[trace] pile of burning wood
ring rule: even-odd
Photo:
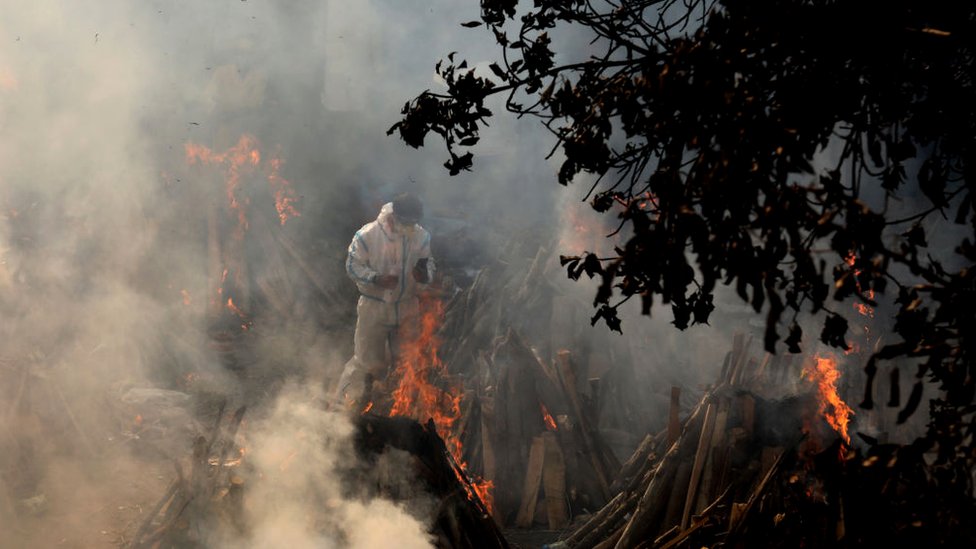
[[[682,422],[681,390],[673,387],[668,421],[663,431],[646,435],[623,464],[604,428],[607,410],[624,404],[600,400],[609,383],[627,384],[625,377],[598,379],[580,352],[555,345],[558,323],[533,321],[532,311],[556,311],[559,294],[547,281],[545,250],[540,249],[527,273],[500,263],[484,268],[463,291],[446,284],[426,303],[420,338],[402,353],[386,400],[379,395],[364,406],[357,424],[356,446],[364,464],[392,448],[408,452],[418,482],[443,504],[429,527],[438,547],[508,547],[500,528],[546,528],[564,533],[554,546],[574,548],[797,546],[803,540],[824,546],[917,538],[926,528],[903,500],[906,487],[920,486],[922,450],[882,444],[862,435],[867,451],[854,449],[846,426],[852,412],[837,393],[835,367],[828,358],[752,357],[746,336],[736,335],[720,375]],[[141,530],[133,547],[147,547],[191,533],[181,516],[221,516],[233,524],[245,482],[222,471],[225,460],[216,434],[199,442],[190,475],[182,473]],[[871,507],[893,501],[900,516],[879,533]],[[813,388],[804,394],[782,389],[801,377],[801,369]],[[211,508],[188,515],[195,501],[210,501]],[[615,366],[627,361],[618,356],[609,361]],[[632,433],[648,431],[623,423]],[[630,415],[618,410],[618,422]],[[395,498],[395,490],[377,492]]]

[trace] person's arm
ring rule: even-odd
[[[396,275],[381,275],[370,265],[370,250],[360,230],[353,238],[347,253],[346,270],[349,277],[358,284],[375,286],[382,289],[390,289],[396,287],[400,278]]]
[[[413,268],[413,276],[416,281],[421,284],[428,284],[432,282],[436,271],[435,262],[431,256],[430,243],[430,234],[424,230],[423,238],[420,249],[418,253],[418,259]]]
[[[347,255],[346,268],[347,275],[358,284],[370,284],[374,282],[378,274],[377,271],[371,268],[369,262],[370,257],[369,253],[369,249],[360,231],[356,232],[349,246]]]

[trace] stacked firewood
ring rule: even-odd
[[[679,421],[678,390],[673,393],[671,417],[668,428],[655,435],[648,435],[621,468],[612,488],[616,494],[606,506],[577,524],[573,532],[552,547],[578,548],[608,548],[700,546],[702,540],[731,542],[743,531],[748,519],[776,476],[784,456],[793,456],[801,440],[804,417],[813,407],[801,396],[771,401],[763,397],[757,384],[779,376],[778,369],[789,369],[791,364],[782,360],[771,366],[772,357],[768,356],[762,362],[749,358],[744,338],[739,335],[726,359],[720,378],[683,422]]]
[[[493,515],[503,526],[565,528],[573,516],[600,508],[611,498],[611,484],[621,464],[600,430],[600,380],[586,376],[589,370],[570,349],[552,347],[554,326],[551,317],[558,294],[547,282],[550,255],[540,247],[526,272],[502,261],[481,270],[467,289],[455,293],[446,303],[441,353],[448,370],[463,381],[462,415],[457,425],[468,471],[493,483]]]

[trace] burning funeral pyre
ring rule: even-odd
[[[852,389],[860,386],[850,367],[879,345],[880,337],[870,331],[871,308],[856,309],[867,325],[849,354],[755,355],[750,336],[738,333],[717,378],[705,387],[670,387],[670,400],[663,403],[642,392],[638,354],[618,341],[581,331],[590,315],[588,304],[563,292],[552,281],[561,274],[551,251],[566,242],[531,249],[515,237],[502,253],[461,284],[442,276],[424,297],[418,337],[402,345],[385,388],[355,410],[348,443],[356,452],[343,456],[344,497],[376,498],[408,505],[422,498],[439,504],[421,514],[429,541],[439,548],[508,547],[514,531],[544,530],[554,545],[573,548],[798,545],[802,542],[825,546],[923,539],[942,519],[911,501],[913,491],[934,510],[938,500],[927,490],[923,450],[887,443],[883,436],[891,427],[881,415],[854,428],[858,412],[851,403]],[[262,152],[255,138],[245,135],[223,152],[188,143],[184,152],[189,169],[220,177],[220,207],[207,205],[208,286],[203,290],[181,288],[177,297],[184,307],[202,307],[213,321],[207,336],[228,370],[246,373],[254,360],[247,343],[266,318],[286,318],[300,299],[285,269],[254,275],[247,251],[250,245],[275,258],[269,265],[289,264],[316,289],[315,300],[330,306],[343,302],[342,290],[326,282],[280,227],[299,215],[295,195],[282,175],[280,158]],[[245,538],[253,533],[254,487],[269,480],[253,464],[244,405],[229,411],[223,402],[206,414],[210,423],[192,438],[192,450],[173,459],[173,478],[156,503],[146,511],[125,544],[134,547],[207,547],[214,532]],[[129,439],[148,445],[153,429],[183,438],[187,429],[169,429],[161,414],[147,411],[146,398],[167,402],[168,409],[186,406],[187,394],[148,389],[126,391],[119,414]],[[25,371],[24,380],[11,395],[11,415],[29,417],[27,386],[50,382]],[[253,182],[261,182],[278,221],[270,223],[250,211]],[[61,395],[69,428],[88,452],[97,453]],[[408,489],[393,476],[377,476],[374,471],[392,460],[413,479]],[[300,451],[289,451],[273,460],[279,471],[303,467]],[[337,530],[318,513],[304,521],[324,536]],[[891,376],[889,406],[901,404],[897,376]],[[883,504],[891,519],[880,528],[871,510]],[[3,461],[7,481],[27,456]],[[201,383],[197,372],[186,372],[184,389]],[[574,239],[592,238],[583,225],[575,226]],[[322,515],[334,510],[332,496],[323,498]],[[30,444],[16,440],[21,455]],[[26,498],[7,507],[32,505]]]

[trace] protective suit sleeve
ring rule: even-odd
[[[369,249],[361,233],[357,232],[349,245],[346,264],[346,270],[349,277],[358,284],[371,284],[374,280],[378,273],[369,266]]]
[[[429,232],[425,231],[419,252],[418,257],[427,259],[426,265],[427,273],[427,284],[422,284],[424,287],[433,281],[436,270],[435,262],[431,255],[430,242],[431,238]]]

